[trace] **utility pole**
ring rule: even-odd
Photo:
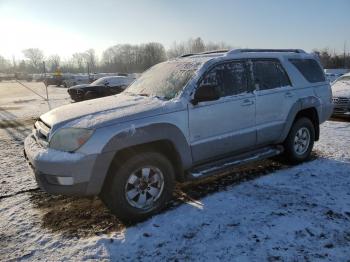
[[[344,41],[344,50],[343,54],[344,64],[344,68],[346,68],[346,41]]]
[[[16,70],[16,64],[15,57],[16,56],[12,55],[13,67],[15,73]]]
[[[43,65],[44,77],[46,80],[46,68],[45,61],[43,61]],[[48,95],[48,90],[47,85],[45,85],[46,91],[46,100],[48,101],[49,100]]]
[[[89,81],[91,81],[90,76],[90,67],[88,61],[87,64],[87,69]]]

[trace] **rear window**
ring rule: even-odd
[[[304,77],[305,79],[311,83],[321,82],[325,82],[325,77],[323,71],[318,63],[313,59],[289,59],[289,60],[299,71]]]

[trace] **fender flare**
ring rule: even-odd
[[[111,164],[116,154],[122,150],[131,147],[164,140],[168,141],[172,144],[178,155],[181,162],[182,169],[184,170],[188,168],[192,165],[192,157],[191,148],[184,135],[180,129],[173,124],[163,123],[159,123],[137,128],[128,132],[122,132],[117,134],[109,140],[109,141],[104,147],[99,155],[97,156],[94,167],[92,172],[87,190],[88,194],[96,195],[100,193]]]
[[[321,101],[318,97],[314,96],[308,96],[310,97],[306,97],[298,99],[294,104],[289,112],[288,117],[287,115],[286,123],[281,134],[279,141],[279,143],[282,143],[286,138],[287,137],[296,117],[299,112],[306,109],[312,108],[316,109],[318,120],[319,120],[320,113],[321,107]]]

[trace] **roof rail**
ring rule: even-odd
[[[192,56],[197,54],[195,53],[189,53],[187,54],[182,55],[179,57],[183,58],[181,57],[187,57]]]
[[[226,53],[231,50],[226,49],[223,49],[221,50],[217,50],[207,51],[199,53],[198,53],[199,55],[206,54],[222,53]]]
[[[222,53],[226,53],[231,50],[225,49],[222,50],[216,50],[208,51],[197,53],[190,53],[179,56],[182,57],[187,57],[195,55],[202,55],[209,54]]]
[[[285,52],[302,53],[307,53],[303,50],[301,49],[233,49],[228,52],[227,55],[241,53],[258,52]]]

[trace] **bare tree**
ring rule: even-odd
[[[25,57],[30,60],[30,62],[35,71],[40,71],[41,65],[43,61],[44,57],[42,50],[41,50],[37,48],[29,48],[22,51]]]
[[[83,66],[85,58],[85,57],[84,53],[74,53],[72,56],[72,62],[75,67],[77,67],[78,70],[83,71]]]
[[[217,43],[213,42],[209,42],[205,44],[205,51],[223,50],[228,50],[233,48],[233,47],[223,42],[219,42]]]
[[[165,50],[162,44],[158,43],[147,43],[149,44],[145,44],[142,48],[142,52],[144,55],[144,65],[145,69],[150,67],[153,65],[163,61],[166,60],[166,55]]]
[[[186,53],[186,48],[184,43],[180,43],[174,42],[171,47],[167,50],[167,57],[170,58],[178,57]]]
[[[51,72],[53,72],[57,70],[59,68],[61,59],[60,60],[60,56],[56,54],[57,55],[51,55],[48,59],[48,66]]]
[[[1,55],[0,57],[0,72],[6,72],[10,69],[11,65],[9,61],[3,57]]]
[[[168,58],[172,58],[180,56],[184,54],[193,53],[198,53],[206,51],[210,51],[226,49],[230,49],[232,47],[222,42],[217,43],[213,42],[210,42],[206,43],[199,37],[198,37],[194,39],[190,39],[185,42],[176,43],[176,41],[167,51],[167,56]]]
[[[90,68],[91,71],[96,71],[97,65],[97,57],[94,49],[88,49],[84,54],[84,59],[86,63]]]
[[[163,45],[158,43],[147,43],[149,44],[135,45],[126,44],[120,45],[116,45],[111,47],[104,51],[102,58],[102,70],[109,72],[121,72],[125,73],[136,72],[141,72],[149,67],[166,59],[166,55],[165,50]]]
[[[334,53],[330,52],[328,48],[327,48],[320,50],[314,49],[313,52],[319,57],[320,61],[324,68],[334,69],[339,68],[346,68],[350,63],[350,55],[348,54],[337,54],[334,50]]]
[[[200,37],[196,37],[198,38],[188,40],[189,52],[190,53],[197,53],[204,52],[205,50],[205,45],[203,41]]]

